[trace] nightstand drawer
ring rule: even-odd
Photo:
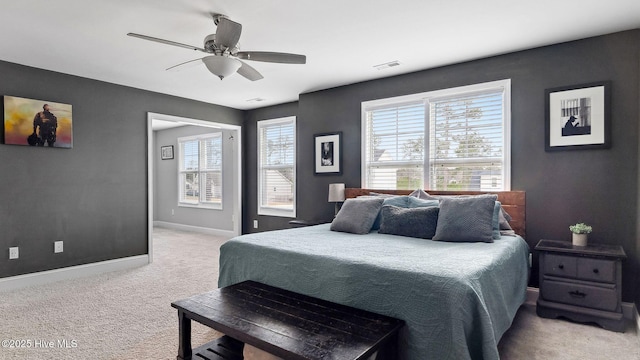
[[[614,283],[616,280],[616,262],[611,260],[605,260],[589,258],[577,258],[577,277],[581,279],[602,282]]]
[[[544,274],[549,275],[568,277],[576,277],[577,273],[577,258],[575,257],[561,255],[551,254],[545,254],[544,269]]]
[[[578,284],[549,280],[546,280],[540,290],[542,298],[546,300],[556,302],[579,306],[608,311],[616,311],[618,306],[617,290],[615,286],[603,287]]]

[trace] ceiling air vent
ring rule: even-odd
[[[398,66],[400,65],[400,62],[396,60],[394,61],[393,61],[377,65],[373,66],[374,68],[378,70],[382,70]]]

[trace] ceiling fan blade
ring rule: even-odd
[[[237,60],[240,61],[242,65],[241,66],[237,71],[238,74],[248,79],[248,80],[255,81],[262,79],[263,79],[263,76],[255,69],[244,62]]]
[[[306,64],[306,56],[304,55],[274,52],[248,51],[241,51],[237,53],[237,57],[241,59],[248,60],[257,61],[278,63],[295,64]]]
[[[165,70],[168,71],[175,71],[175,72],[189,68],[193,67],[194,66],[202,64],[202,58],[197,58],[199,59],[190,60],[170,67]]]
[[[176,42],[168,40],[157,38],[145,35],[134,33],[128,33],[127,35],[132,37],[136,37],[142,39],[157,42],[164,44],[180,47],[203,52],[208,53],[205,49],[189,45]]]
[[[237,44],[240,38],[242,30],[242,25],[229,19],[225,17],[220,17],[218,21],[215,40],[216,44],[225,48],[233,49]]]

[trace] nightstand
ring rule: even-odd
[[[593,322],[606,329],[624,333],[625,325],[621,307],[621,261],[627,257],[622,247],[594,244],[583,247],[573,246],[570,241],[540,240],[534,249],[539,252],[539,280],[540,294],[537,303],[537,313],[540,317],[551,318],[564,317],[579,322]]]

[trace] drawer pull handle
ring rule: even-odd
[[[579,299],[585,298],[587,294],[581,292],[577,290],[575,291],[570,291],[569,293],[572,297],[577,298],[581,298]]]
[[[596,268],[597,269],[593,269],[593,273],[598,274],[599,272],[600,271]]]
[[[562,264],[561,264],[557,267],[562,270],[563,268],[564,270],[564,265]]]

